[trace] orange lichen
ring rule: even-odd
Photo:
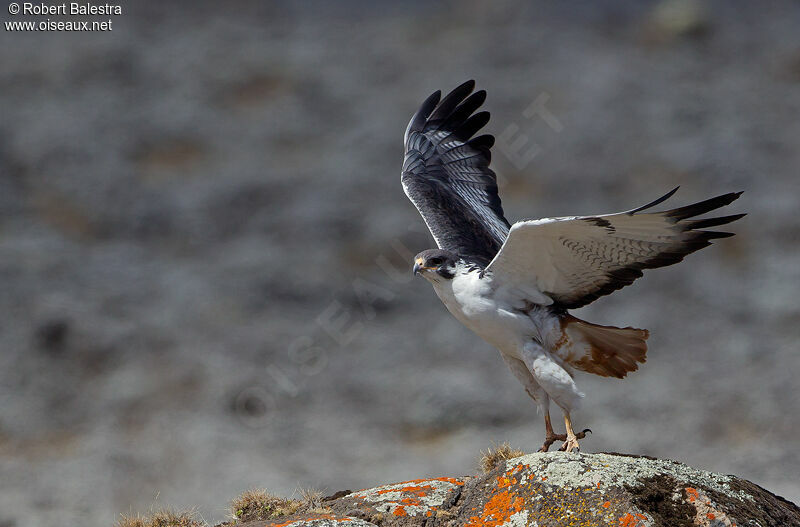
[[[379,495],[397,492],[402,492],[413,493],[418,496],[422,497],[428,494],[429,491],[435,490],[432,485],[428,484],[429,485],[409,485],[398,488],[388,488],[375,491],[374,493]],[[431,480],[413,480],[415,481],[403,482],[406,483],[419,483]],[[463,483],[457,480],[447,481],[458,485],[463,485]],[[453,478],[437,478],[437,481],[449,480]],[[363,497],[365,496],[359,495],[357,497]]]
[[[712,500],[701,491],[691,487],[684,487],[687,497],[687,501],[693,504],[696,510],[695,524],[700,525],[722,525],[735,527],[736,523],[722,510],[719,510]]]
[[[605,501],[602,505],[603,508],[609,508],[611,504],[610,501]]]
[[[643,524],[641,520],[645,520],[647,517],[642,514],[636,514],[626,513],[625,515],[619,518],[619,527],[641,527]]]
[[[504,475],[497,477],[497,483],[499,488],[505,488],[509,486],[510,486],[511,481],[509,480],[511,479]]]
[[[494,494],[486,503],[480,516],[471,516],[465,527],[476,527],[480,526],[495,527],[503,524],[509,520],[513,515],[522,511],[524,507],[524,498],[516,496],[512,490],[503,490]],[[498,490],[503,489],[508,489],[513,485],[518,483],[518,479],[514,476],[525,468],[523,464],[518,464],[504,474],[496,478]]]
[[[524,501],[522,497],[514,497],[513,493],[508,491],[503,491],[497,493],[490,498],[485,505],[481,516],[472,516],[466,526],[475,527],[481,526],[492,527],[496,527],[503,524],[509,520],[511,516],[521,511],[524,506]]]
[[[435,504],[436,500],[431,501],[431,497],[443,492],[447,492],[452,488],[447,485],[461,486],[465,483],[457,478],[441,477],[419,479],[387,485],[381,488],[373,489],[366,489],[353,494],[357,498],[373,502],[380,501],[389,509],[385,511],[397,517],[402,516],[415,516],[421,513],[431,517],[434,512],[439,510]]]
[[[435,481],[447,482],[456,485],[461,486],[465,483],[456,478],[448,477],[439,477],[435,478],[425,478],[410,480],[386,486],[392,488],[382,489],[374,492],[372,489],[364,489],[353,494],[357,497],[362,498],[366,497],[365,493],[369,492],[377,494],[382,494],[400,491],[404,492],[415,491],[422,489],[432,489],[432,485],[421,485],[419,484]],[[404,485],[403,487],[397,488],[398,485]]]
[[[685,490],[687,494],[689,502],[693,503],[697,500],[698,496],[698,491],[694,488],[690,487],[686,487]]]

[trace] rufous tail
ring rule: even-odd
[[[601,376],[623,378],[629,373],[638,369],[638,363],[644,363],[646,359],[648,331],[630,327],[622,328],[593,324],[577,318],[566,313],[561,319],[564,338],[563,346],[567,347],[568,363],[581,370]]]

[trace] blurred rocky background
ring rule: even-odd
[[[800,4],[793,2],[608,1],[574,2],[186,2],[125,4],[110,33],[29,32],[0,34],[0,428],[0,525],[110,525],[121,512],[219,503],[199,511],[208,522],[224,519],[227,499],[255,485],[291,496],[297,487],[356,489],[416,477],[474,472],[479,450],[502,440],[531,452],[541,444],[544,429],[531,402],[495,352],[450,317],[427,284],[410,276],[411,255],[433,244],[399,184],[403,129],[425,96],[473,77],[489,92],[490,132],[498,136],[494,161],[508,218],[612,212],[644,204],[680,184],[673,207],[734,190],[747,191],[728,211],[750,213],[733,227],[737,234],[671,268],[649,271],[644,280],[577,313],[594,322],[651,329],[649,362],[623,382],[578,375],[587,398],[575,424],[595,431],[582,445],[589,452],[612,450],[675,459],[702,469],[738,475],[799,502],[800,260]]]

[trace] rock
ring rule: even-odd
[[[327,513],[298,513],[269,521],[243,523],[240,527],[300,527],[396,525],[401,526],[520,526],[555,527],[607,525],[621,527],[667,526],[671,527],[800,526],[800,509],[792,503],[740,478],[701,471],[677,462],[652,458],[609,453],[587,454],[553,452],[530,454],[508,460],[490,472],[474,477],[428,478],[381,486],[350,493],[326,502]]]

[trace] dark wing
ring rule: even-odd
[[[629,284],[643,275],[642,270],[670,265],[679,262],[687,255],[709,245],[712,239],[728,237],[733,233],[701,230],[729,223],[746,215],[742,214],[703,219],[692,218],[729,204],[738,198],[741,192],[726,194],[691,205],[662,212],[641,213],[671,196],[677,189],[651,203],[627,212],[596,216],[553,218],[521,221],[513,226],[504,245],[485,271],[512,296],[538,298],[543,294],[557,306],[576,309]]]
[[[472,136],[489,121],[489,112],[472,113],[485,101],[486,93],[482,90],[470,95],[476,84],[471,80],[458,87],[440,101],[440,91],[431,95],[412,118],[405,133],[405,155],[401,179],[404,191],[420,212],[439,248],[446,249],[485,265],[496,255],[508,233],[510,226],[504,216],[494,173],[489,167],[491,157],[490,148],[495,142],[492,135]]]

